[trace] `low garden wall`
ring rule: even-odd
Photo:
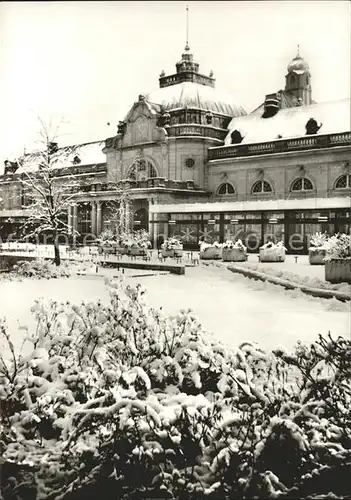
[[[107,264],[107,267],[116,268],[120,268],[141,269],[146,270],[167,271],[172,274],[185,275],[185,266],[178,264],[158,263],[144,262],[145,261],[124,262],[120,261],[116,262],[107,261],[101,261],[101,264]],[[21,261],[35,260],[37,257],[26,256],[8,255],[0,254],[0,271],[10,271],[14,265]],[[45,260],[54,260],[50,257],[46,257]],[[70,259],[68,260],[76,261],[76,259]]]
[[[311,287],[288,280],[271,275],[248,268],[240,266],[231,265],[227,268],[232,272],[241,274],[249,278],[262,281],[266,281],[283,287],[290,290],[298,289],[302,292],[316,297],[325,298],[329,299],[334,297],[339,300],[344,302],[351,300],[351,296],[347,293],[335,290],[331,290]]]

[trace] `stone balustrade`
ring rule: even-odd
[[[351,145],[351,132],[346,132],[342,133],[309,136],[293,139],[282,139],[274,141],[250,144],[240,144],[210,148],[209,150],[208,159],[213,160],[267,154],[272,154],[291,151],[327,148],[338,146]]]
[[[89,193],[90,195],[94,195],[98,193],[110,191],[115,191],[119,189],[148,189],[155,188],[189,190],[195,190],[197,189],[193,180],[168,180],[162,177],[155,177],[139,180],[128,179],[114,183],[93,183],[82,187],[76,186],[71,190],[78,194]]]

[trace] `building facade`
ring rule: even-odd
[[[350,232],[351,174],[350,159],[351,143],[350,100],[318,104],[313,101],[310,68],[299,53],[288,65],[284,89],[266,95],[263,103],[249,114],[228,95],[216,90],[214,75],[202,75],[187,44],[174,73],[168,76],[162,71],[157,90],[146,95],[140,95],[123,121],[119,122],[116,135],[100,142],[62,148],[62,165],[56,172],[63,182],[72,175],[79,183],[75,201],[67,215],[68,224],[79,232],[82,238],[86,235],[98,235],[111,224],[111,201],[119,203],[121,189],[128,194],[131,204],[131,229],[148,229],[155,248],[168,236],[180,237],[185,248],[198,248],[199,241],[222,241],[235,238],[243,239],[251,251],[255,251],[268,237],[283,241],[291,253],[307,251],[309,237],[316,232]],[[0,233],[2,238],[15,233],[25,214],[26,203],[21,188],[20,176],[28,169],[36,168],[36,154],[23,157],[19,163],[7,162],[4,174],[0,180]]]

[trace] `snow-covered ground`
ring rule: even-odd
[[[311,278],[317,278],[321,280],[325,280],[325,265],[310,265],[308,255],[301,255],[295,256],[291,255],[287,255],[284,262],[278,262],[260,263],[258,260],[258,254],[249,254],[247,263],[253,263],[263,268],[271,268],[278,269],[283,271],[297,274],[303,276],[307,276]]]
[[[278,286],[254,281],[230,272],[226,268],[213,266],[209,267],[187,267],[185,276],[180,276],[153,272],[147,273],[137,270],[125,270],[125,281],[134,283],[141,282],[148,290],[148,302],[154,307],[161,307],[165,313],[175,313],[182,309],[192,308],[206,329],[213,332],[217,338],[229,345],[234,346],[243,341],[253,340],[259,342],[262,347],[273,348],[280,345],[290,349],[298,340],[309,341],[316,339],[319,333],[326,334],[330,331],[334,336],[341,335],[348,336],[351,329],[349,304],[344,304],[334,300],[316,299],[294,291],[286,291]],[[0,316],[6,316],[15,346],[20,346],[24,333],[17,330],[18,324],[33,327],[34,321],[29,312],[30,307],[36,298],[45,297],[60,301],[70,300],[75,303],[99,299],[107,301],[108,295],[102,277],[90,275],[65,279],[0,282]],[[104,274],[118,275],[118,270],[105,270]]]

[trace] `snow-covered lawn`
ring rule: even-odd
[[[259,342],[262,347],[273,348],[280,345],[290,349],[298,340],[313,341],[319,334],[348,335],[351,329],[349,305],[334,300],[318,299],[307,296],[299,292],[285,291],[280,287],[266,283],[254,281],[230,272],[225,267],[199,267],[187,268],[185,276],[157,274],[151,276],[131,277],[143,273],[138,270],[125,270],[125,281],[132,283],[141,282],[148,290],[148,301],[153,307],[162,308],[165,313],[175,314],[181,309],[192,308],[206,329],[213,332],[218,339],[234,346],[243,341],[253,340]],[[15,346],[20,346],[25,331],[17,331],[18,325],[35,326],[29,310],[35,299],[39,297],[45,297],[60,301],[68,300],[78,304],[81,300],[90,301],[99,299],[106,302],[108,295],[102,277],[90,275],[65,279],[0,282],[0,316],[6,316]],[[117,275],[116,270],[105,271],[104,274]]]

